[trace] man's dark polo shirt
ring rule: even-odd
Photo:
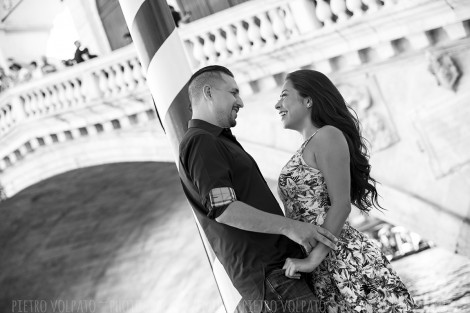
[[[209,212],[207,201],[209,192],[214,188],[229,187],[234,190],[238,201],[241,201],[262,211],[283,216],[283,212],[264,179],[255,161],[242,147],[228,129],[221,128],[201,120],[190,120],[189,127],[181,142],[179,154],[180,172],[185,193],[217,257],[225,269],[232,282],[245,300],[264,300],[264,283],[265,273],[275,268],[281,268],[286,258],[303,258],[304,256],[299,245],[282,235],[266,234],[242,230],[214,221],[222,212]]]

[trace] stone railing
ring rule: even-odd
[[[210,63],[231,63],[239,59],[284,45],[289,41],[316,30],[326,29],[343,24],[347,21],[374,14],[381,9],[396,6],[406,7],[428,1],[429,0],[389,0],[385,1],[373,0],[317,0],[316,5],[313,1],[305,0],[269,0],[260,5],[260,1],[250,1],[194,22],[181,28],[181,36],[192,58],[193,66],[200,67]]]
[[[404,40],[410,49],[421,50],[433,44],[432,31],[441,28],[452,41],[467,36],[463,22],[470,18],[470,6],[468,1],[464,0],[447,1],[443,0],[319,0],[257,0],[244,3],[181,27],[180,33],[193,68],[198,68],[211,63],[226,65],[235,73],[243,91],[249,93],[261,88],[253,88],[253,82],[268,78],[268,86],[272,86],[272,76],[292,69],[309,66],[328,73],[342,67],[355,67],[367,62],[388,59],[402,52]],[[260,83],[266,88],[266,82]]]
[[[292,12],[292,6],[300,1],[277,0],[273,1],[263,1],[262,6],[259,1],[250,1],[234,7],[229,10],[222,11],[215,14],[182,27],[180,33],[190,55],[194,67],[200,67],[210,63],[225,63],[246,57],[253,53],[260,52],[284,44],[289,39],[298,35],[301,28]],[[305,22],[311,24],[310,19]]]
[[[92,105],[94,101],[100,100],[113,101],[128,96],[144,92],[148,93],[143,72],[133,47],[129,46],[103,58],[96,59],[72,68],[67,68],[60,72],[50,74],[44,78],[9,89],[0,95],[0,137],[5,135],[17,124],[34,120],[44,117],[62,113],[70,110],[74,110]]]

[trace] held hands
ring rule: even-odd
[[[328,253],[329,249],[325,246],[314,249],[307,258],[303,259],[287,258],[283,267],[285,270],[285,276],[290,278],[299,279],[300,277],[300,272],[308,273],[313,272],[315,268],[317,268],[324,259]]]
[[[327,230],[319,226],[304,222],[296,221],[292,220],[293,224],[289,229],[286,235],[287,237],[303,246],[309,254],[317,244],[319,241],[332,249],[336,249],[337,238]]]
[[[298,279],[300,279],[301,275],[300,272],[304,272],[306,273],[314,271],[314,267],[309,264],[308,259],[303,259],[287,258],[284,265],[282,269],[285,269],[285,276],[289,278]]]

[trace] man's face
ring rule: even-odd
[[[240,108],[244,106],[239,94],[238,86],[234,78],[222,73],[221,75],[223,79],[218,83],[211,87],[211,93],[212,97],[211,110],[219,127],[227,128],[234,127],[236,123],[237,114]]]

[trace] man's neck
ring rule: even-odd
[[[206,116],[207,115],[201,114],[193,113],[192,119],[196,119],[204,121],[218,127],[225,128],[219,125],[218,124],[216,120]]]

